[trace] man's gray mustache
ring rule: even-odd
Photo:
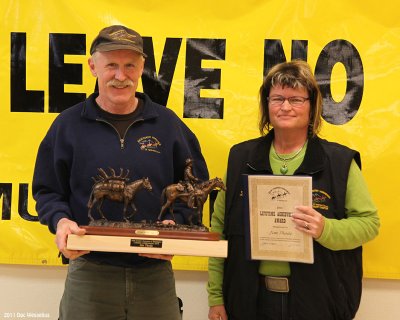
[[[106,83],[109,88],[110,86],[119,87],[133,86],[133,82],[130,80],[119,81],[114,79]]]

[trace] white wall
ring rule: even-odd
[[[50,315],[48,319],[57,319],[58,311],[58,305],[63,289],[66,272],[66,267],[51,267],[16,265],[0,265],[0,319],[11,319],[26,315],[25,319],[46,319],[37,317],[29,316],[28,312],[38,316],[42,313]],[[395,320],[400,319],[400,280],[393,280],[365,279],[363,295],[359,312],[356,318],[358,320]],[[176,271],[177,291],[184,303],[184,320],[207,320],[208,313],[206,288],[207,273],[194,271]]]

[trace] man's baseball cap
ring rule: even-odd
[[[133,30],[121,25],[114,25],[102,29],[97,36],[93,41],[91,45],[90,52],[91,56],[95,51],[102,52],[125,49],[134,51],[140,54],[145,57],[148,57],[143,51],[143,40],[139,33]]]

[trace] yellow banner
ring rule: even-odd
[[[0,108],[0,263],[51,265],[60,264],[53,238],[45,226],[39,224],[31,193],[32,173],[38,146],[52,121],[60,111],[83,99],[93,91],[95,83],[87,65],[90,43],[101,28],[113,24],[124,24],[140,32],[145,38],[146,51],[149,55],[140,91],[144,91],[177,113],[199,138],[212,177],[224,175],[229,148],[235,143],[258,136],[258,91],[264,74],[275,63],[296,58],[307,60],[314,70],[324,94],[324,125],[321,137],[342,143],[362,152],[363,172],[379,211],[382,225],[378,238],[364,246],[364,272],[367,277],[400,278],[400,256],[397,244],[400,217],[397,213],[398,198],[396,182],[400,180],[400,173],[396,170],[399,158],[400,114],[397,84],[400,77],[400,23],[396,1],[388,2],[339,0],[335,1],[301,0],[244,1],[234,4],[229,0],[195,2],[180,0],[170,2],[149,0],[139,2],[98,0],[91,3],[74,0],[8,0],[0,3],[0,62],[1,103]],[[207,270],[207,259],[196,257],[174,257],[175,269]],[[204,223],[208,222],[208,205],[204,212]]]

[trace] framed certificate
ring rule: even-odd
[[[302,205],[312,206],[312,178],[303,176],[248,175],[244,175],[246,188],[244,193],[245,199],[246,225],[247,229],[246,238],[248,253],[248,258],[255,260],[265,260],[284,261],[308,263],[313,263],[314,259],[313,250],[313,240],[311,236],[296,229],[294,222],[290,219],[296,205]]]

